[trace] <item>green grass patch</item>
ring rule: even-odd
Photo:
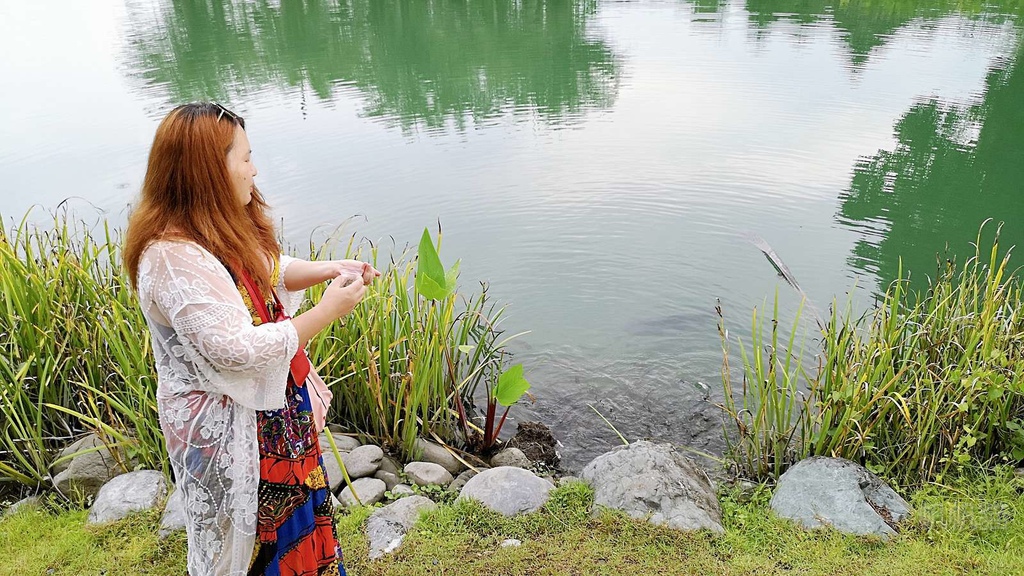
[[[579,482],[558,488],[540,513],[507,519],[468,501],[445,505],[424,517],[395,554],[379,561],[368,561],[363,524],[373,509],[363,508],[339,517],[338,529],[350,575],[520,574],[616,574],[837,575],[844,574],[889,575],[1024,574],[1024,480],[1004,469],[944,485],[930,485],[913,496],[915,515],[893,541],[847,536],[830,530],[806,531],[773,516],[768,507],[770,491],[763,487],[745,497],[737,491],[724,491],[721,496],[726,532],[722,536],[704,532],[684,533],[654,526],[610,511],[591,516],[593,498],[590,489]],[[160,543],[155,536],[160,518],[148,513],[103,528],[84,528],[85,512],[26,511],[0,522],[0,549],[6,551],[0,565],[0,576],[28,574],[78,575],[183,574],[185,563],[185,537],[179,533]],[[501,542],[512,537],[523,542],[521,547],[501,548]]]

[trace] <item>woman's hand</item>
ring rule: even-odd
[[[344,273],[335,277],[325,290],[318,305],[324,305],[331,313],[332,319],[339,319],[350,313],[363,298],[367,289],[362,276],[349,273]]]
[[[376,278],[381,276],[381,273],[368,263],[363,262],[356,260],[346,259],[348,260],[339,260],[325,261],[321,263],[323,267],[322,274],[325,281],[341,276],[362,276],[363,284],[368,285]]]
[[[304,347],[310,339],[333,322],[350,313],[365,295],[366,287],[361,276],[356,276],[343,274],[334,278],[325,290],[319,302],[311,309],[297,316],[291,320],[299,337],[300,347]]]

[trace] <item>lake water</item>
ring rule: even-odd
[[[1011,244],[1024,239],[1024,49],[1021,1],[717,1],[637,2],[497,0],[201,1],[65,1],[0,4],[0,210],[7,225],[27,213],[40,222],[65,198],[79,215],[122,223],[142,180],[149,145],[159,119],[178,102],[214,99],[246,116],[261,186],[292,244],[303,245],[348,219],[348,232],[391,246],[416,242],[424,227],[444,226],[443,261],[462,258],[462,287],[488,281],[495,300],[508,304],[507,331],[531,330],[513,347],[534,387],[536,402],[514,413],[517,418],[538,418],[555,428],[569,466],[578,466],[619,441],[590,404],[629,438],[652,437],[716,451],[721,428],[701,388],[720,389],[721,349],[713,307],[720,298],[733,334],[748,333],[750,311],[778,293],[787,319],[798,300],[748,238],[763,237],[783,259],[816,306],[825,310],[834,297],[862,308],[896,276],[900,260],[920,280],[935,270],[936,253],[946,248],[963,256],[985,217],[1007,221],[1002,236]]]

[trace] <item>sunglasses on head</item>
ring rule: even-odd
[[[233,121],[238,124],[241,124],[241,118],[237,115],[218,103],[214,102],[211,102],[212,105],[216,107],[219,111],[217,117],[217,121],[220,121],[223,116],[226,115]]]

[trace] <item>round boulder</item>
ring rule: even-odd
[[[531,471],[516,467],[505,467],[484,470],[469,480],[462,489],[459,499],[473,499],[479,501],[486,507],[507,516],[537,511],[548,501],[550,491],[555,488],[552,483],[535,475]]]
[[[353,479],[371,476],[376,473],[384,456],[382,449],[374,445],[366,445],[355,448],[347,454],[342,455],[343,462],[350,478]]]
[[[618,447],[596,458],[584,468],[580,476],[594,487],[595,508],[599,506],[622,511],[633,518],[646,519],[653,524],[662,525],[679,530],[695,530],[706,528],[719,533],[724,532],[720,507],[714,490],[706,475],[690,459],[679,453],[670,444],[656,444],[646,441],[639,441],[626,446]]]
[[[405,474],[416,484],[421,486],[432,485],[448,486],[453,480],[452,474],[438,464],[429,462],[411,462],[404,467]]]
[[[386,488],[384,481],[374,478],[364,478],[353,480],[351,487],[347,486],[340,492],[339,499],[343,507],[347,508],[361,504],[367,506],[377,503],[383,498]],[[353,488],[360,501],[358,503],[353,493]]]

